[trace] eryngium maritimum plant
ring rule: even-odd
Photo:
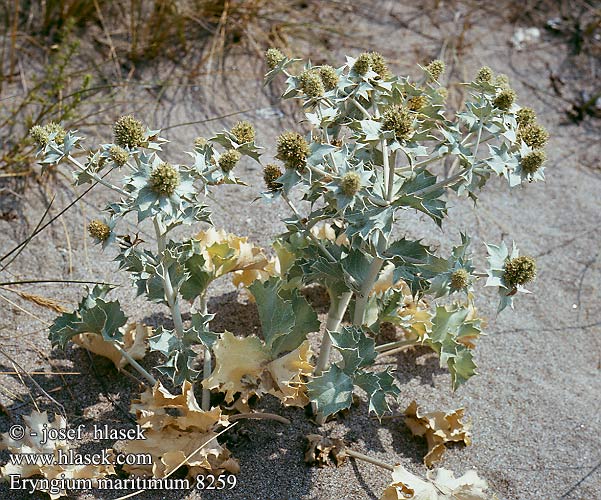
[[[283,96],[301,101],[311,131],[283,130],[274,143],[275,162],[264,166],[265,200],[281,199],[291,208],[291,216],[284,221],[287,231],[274,242],[275,256],[272,260],[245,239],[208,227],[183,240],[173,239],[173,229],[182,225],[211,224],[204,197],[220,184],[244,184],[235,175],[244,156],[261,162],[253,125],[243,121],[209,139],[197,137],[188,164],[173,163],[163,155],[160,131],[148,129],[132,115],[119,118],[114,127],[114,141],[89,151],[83,164],[74,155],[82,149],[82,138],[56,124],[31,130],[43,164],[71,163],[76,184],[101,184],[115,194],[103,217],[92,220],[87,227],[92,238],[104,248],[115,246],[119,268],[129,274],[139,295],[168,308],[171,321],[158,327],[149,339],[150,348],[165,355],[162,365],[153,368],[179,385],[196,382],[203,387],[202,409],[209,412],[210,390],[225,394],[225,403],[245,407],[251,397],[271,394],[290,407],[312,403],[319,420],[350,406],[355,386],[366,391],[370,410],[381,416],[388,408],[387,398],[400,392],[391,369],[377,369],[377,360],[414,344],[431,347],[450,372],[453,390],[476,373],[473,350],[484,325],[474,306],[481,277],[499,293],[499,311],[507,307],[536,275],[536,262],[514,246],[488,244],[488,269],[476,270],[468,235],[460,232],[455,245],[446,256],[412,236],[406,214],[413,209],[440,226],[447,215],[448,195],[475,199],[493,176],[504,179],[512,189],[544,178],[546,132],[531,109],[520,107],[507,79],[484,68],[466,85],[468,100],[454,115],[445,111],[444,63],[436,60],[424,67],[419,81],[393,75],[382,55],[369,51],[339,67],[304,65],[291,72],[299,63],[277,51],[269,51],[267,82],[285,74],[287,86]],[[111,287],[97,285],[81,302],[77,310],[59,317],[50,328],[52,344],[62,346],[84,333],[111,345],[157,389],[156,379],[128,353],[124,339],[128,321],[118,302],[107,299]],[[260,335],[237,337],[229,332],[212,333],[206,295],[211,282],[229,273],[253,295],[261,324]],[[307,334],[321,329],[317,316],[299,289],[317,283],[325,286],[331,301],[316,366]],[[125,217],[135,224],[151,225],[155,237],[146,242],[126,230]],[[383,323],[399,326],[399,338],[384,344],[376,341]],[[330,364],[331,349],[339,351],[338,361]],[[189,317],[182,313],[187,301],[191,304]],[[442,175],[442,162],[449,166]]]
[[[290,207],[293,215],[284,221],[288,230],[278,239],[279,252],[287,255],[281,274],[295,285],[324,284],[331,299],[327,323],[314,376],[309,383],[309,396],[321,419],[351,405],[354,386],[362,388],[369,395],[370,409],[380,416],[387,408],[386,396],[399,393],[390,371],[374,370],[375,359],[412,344],[428,345],[440,355],[440,363],[449,369],[454,390],[477,372],[473,357],[474,342],[481,334],[482,321],[475,310],[476,285],[483,276],[489,276],[486,285],[498,288],[500,310],[511,304],[514,297],[536,274],[534,259],[519,256],[515,246],[510,254],[505,245],[488,245],[489,269],[477,272],[473,264],[469,237],[463,233],[449,256],[440,256],[424,242],[411,239],[410,227],[403,223],[407,210],[417,210],[440,226],[447,215],[447,197],[451,194],[475,200],[492,176],[503,178],[511,189],[544,178],[544,148],[548,135],[530,108],[521,108],[507,78],[484,66],[466,86],[468,98],[458,113],[448,114],[445,109],[446,90],[440,86],[446,65],[436,60],[425,66],[422,78],[416,81],[391,74],[381,55],[366,52],[336,68],[306,64],[297,75],[291,70],[299,60],[278,57],[277,64],[268,56],[267,83],[283,73],[287,86],[282,97],[301,101],[310,130],[307,134],[287,130],[277,140],[277,157],[285,166],[276,180],[277,167],[270,165],[265,172],[266,198],[281,197]],[[376,336],[382,323],[399,324],[404,334],[398,341],[377,345]],[[295,191],[308,206],[305,212],[292,201]],[[330,365],[331,348],[339,350],[342,360]],[[352,325],[341,325],[348,308],[351,312]],[[450,158],[451,168],[442,176],[440,166]]]
[[[259,160],[259,149],[254,142],[254,128],[249,122],[242,122],[208,140],[196,140],[189,164],[179,165],[163,160],[161,145],[166,141],[159,136],[160,131],[147,129],[136,117],[127,115],[118,119],[113,127],[114,141],[89,152],[85,164],[76,159],[73,154],[82,149],[82,139],[73,131],[66,132],[57,124],[32,128],[31,135],[38,144],[42,164],[54,164],[65,161],[74,166],[75,184],[101,184],[113,191],[116,197],[105,209],[106,218],[92,220],[88,226],[89,235],[104,248],[115,244],[120,269],[129,273],[139,293],[152,302],[164,304],[170,311],[173,328],[161,326],[149,340],[151,348],[165,354],[165,363],[156,369],[178,384],[197,379],[201,372],[195,369],[197,354],[193,349],[196,345],[204,347],[205,379],[210,375],[211,346],[218,336],[209,331],[209,323],[212,317],[207,311],[206,290],[212,280],[237,266],[231,263],[232,251],[219,244],[221,266],[229,265],[227,270],[217,274],[210,261],[211,253],[196,236],[181,241],[171,240],[171,231],[179,225],[210,224],[209,212],[202,200],[212,187],[221,184],[237,184],[242,183],[233,173],[243,155]],[[152,385],[157,381],[123,350],[123,337],[127,319],[118,302],[105,300],[111,287],[96,287],[85,297],[76,311],[59,317],[49,330],[52,343],[62,347],[75,336],[81,334],[96,334],[114,346]],[[146,245],[135,235],[127,234],[123,220],[134,215],[134,225],[150,220],[154,233],[154,243]],[[181,306],[184,300],[192,303],[190,324],[184,322]],[[202,408],[209,410],[209,390],[203,393]],[[118,172],[117,176],[109,175],[113,170]],[[116,184],[111,179],[118,177]]]

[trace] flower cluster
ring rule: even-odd
[[[307,158],[309,154],[309,145],[303,136],[296,132],[285,132],[278,137],[277,144],[277,158],[281,160],[287,168],[298,169],[304,167]]]
[[[134,148],[142,146],[146,141],[146,135],[142,123],[131,115],[124,115],[116,121],[113,128],[115,144],[121,147],[125,147]]]

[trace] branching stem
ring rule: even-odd
[[[157,384],[157,380],[148,372],[119,345],[116,343],[112,344],[119,352],[138,373],[144,377],[151,385],[153,388]]]
[[[394,471],[394,467],[384,462],[355,451],[349,449],[345,449],[344,452],[347,456],[355,458],[375,465],[383,468],[392,472]]]
[[[329,368],[329,360],[332,346],[330,337],[327,332],[338,332],[341,323],[352,296],[352,292],[346,292],[338,297],[334,297],[332,293],[328,291],[330,296],[330,304],[326,324],[326,331],[323,337],[315,370],[315,375],[318,376]]]
[[[248,413],[241,413],[227,417],[230,422],[234,422],[238,420],[247,419],[252,419],[273,420],[285,424],[291,424],[290,420],[286,418],[276,414],[260,412],[252,412]]]
[[[163,275],[162,275],[164,290],[166,299],[171,312],[175,331],[178,338],[182,339],[184,330],[182,317],[178,298],[177,294],[173,288],[170,271],[169,267],[165,267],[163,262]],[[157,216],[153,220],[157,241],[159,255],[165,251],[166,247],[166,232],[159,221]]]
[[[207,379],[210,375],[212,369],[211,350],[207,347],[204,348],[203,369],[203,379]],[[202,392],[201,401],[201,406],[202,410],[206,411],[210,411],[210,396],[211,392],[210,389],[203,388]],[[200,309],[202,315],[207,315],[208,311],[208,305],[207,303],[206,290],[200,298]]]

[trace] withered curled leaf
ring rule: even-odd
[[[451,442],[462,442],[467,446],[471,445],[471,420],[464,421],[464,409],[462,408],[449,412],[443,412],[439,411],[426,413],[420,413],[417,403],[412,401],[405,411],[405,422],[413,434],[421,437],[425,437],[428,445],[428,452],[424,459],[425,466],[431,467],[436,462],[440,461],[446,449],[445,444]]]
[[[322,467],[333,464],[338,466],[344,463],[347,457],[344,451],[346,446],[343,440],[338,438],[331,438],[315,434],[309,434],[307,437],[306,449],[304,458],[305,462],[311,465],[315,465]]]

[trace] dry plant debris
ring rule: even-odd
[[[115,347],[113,342],[108,342],[100,335],[93,333],[82,333],[73,337],[73,342],[78,345],[96,354],[107,358],[111,360],[117,369],[122,369],[129,363],[128,359]],[[148,351],[148,339],[152,334],[152,328],[141,324],[132,323],[125,327],[122,342],[122,348],[133,360],[142,360]]]
[[[312,352],[308,341],[304,341],[298,348],[281,357],[273,359],[270,351],[262,340],[255,336],[241,338],[225,331],[213,346],[216,362],[215,370],[208,379],[203,382],[204,387],[210,389],[218,389],[226,394],[225,399],[227,403],[233,402],[236,393],[240,402],[245,405],[250,397],[254,395],[260,396],[270,393],[280,399],[285,406],[305,406],[309,402],[305,380],[314,370],[310,362]]]
[[[216,441],[217,427],[229,425],[227,416],[223,415],[219,406],[205,412],[200,408],[193,392],[192,384],[186,381],[183,385],[181,395],[173,395],[159,383],[143,392],[139,400],[132,402],[131,411],[136,414],[137,422],[144,430],[145,440],[118,441],[114,448],[129,454],[150,453],[154,459],[152,465],[125,465],[124,470],[136,476],[147,475],[157,478],[164,478],[183,465],[188,466],[188,477],[195,477],[199,474],[213,473],[217,475],[225,471],[236,473],[240,470],[237,460],[231,457],[229,450]]]
[[[486,500],[494,498],[487,494],[488,485],[486,481],[480,478],[475,470],[468,471],[462,476],[456,478],[453,472],[443,468],[428,472],[425,480],[409,472],[402,465],[397,465],[392,473],[393,482],[384,492],[379,500],[403,500],[407,499],[422,500]]]
[[[315,465],[322,467],[334,464],[338,466],[344,463],[347,457],[345,450],[346,446],[343,440],[338,438],[331,438],[315,434],[308,434],[304,461],[310,465]]]
[[[462,408],[447,413],[438,411],[420,414],[416,401],[412,401],[405,411],[405,423],[415,436],[425,437],[428,445],[428,452],[424,459],[425,466],[431,467],[436,462],[440,461],[446,449],[445,444],[452,442],[460,442],[468,446],[472,443],[470,430],[471,428],[471,420],[464,421],[464,409]]]
[[[55,414],[53,422],[49,421],[47,412],[34,411],[29,415],[22,416],[26,426],[21,440],[15,440],[7,433],[1,434],[0,449],[7,449],[12,455],[45,456],[53,456],[52,464],[43,464],[39,459],[34,465],[24,461],[20,465],[9,460],[6,465],[0,468],[0,477],[7,478],[13,475],[17,475],[21,478],[28,478],[34,476],[41,476],[46,479],[51,480],[60,478],[69,479],[88,479],[95,480],[115,473],[113,465],[86,465],[64,464],[59,461],[59,454],[68,456],[73,446],[66,440],[58,440],[44,439],[45,434],[44,429],[59,431],[67,429],[67,421],[63,416]],[[48,490],[47,492],[52,500],[57,499],[66,495],[65,491]],[[108,456],[112,456],[112,450],[105,450]]]

